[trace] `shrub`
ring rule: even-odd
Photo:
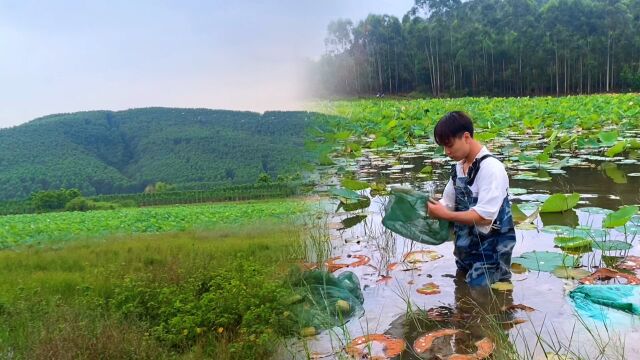
[[[81,196],[79,189],[59,189],[61,190],[47,191],[40,191],[36,192],[31,195],[31,202],[37,211],[48,211],[64,209],[67,203],[73,199]]]

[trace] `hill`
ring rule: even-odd
[[[45,116],[19,126],[0,130],[0,200],[27,198],[33,191],[63,188],[79,188],[85,195],[141,192],[149,184],[159,181],[180,185],[198,183],[235,184],[254,183],[263,171],[274,177],[293,174],[301,170],[304,159],[304,135],[312,114],[304,112],[269,112],[263,113],[201,109],[145,108],[122,111],[95,111]]]

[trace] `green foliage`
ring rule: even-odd
[[[632,217],[638,213],[639,209],[637,206],[626,206],[612,213],[607,214],[603,220],[602,227],[605,228],[613,228],[625,225]]]
[[[173,231],[182,231],[187,229],[212,227],[222,224],[246,224],[259,219],[281,219],[303,211],[305,204],[295,201],[280,200],[276,201],[247,202],[241,206],[237,204],[219,204],[140,208],[126,208],[102,211],[74,212],[63,212],[5,217],[0,217],[0,248],[12,247],[17,245],[66,240],[78,237],[124,233],[157,233]],[[110,203],[92,202],[84,205],[79,199],[79,206],[95,206],[96,210],[111,207]]]
[[[637,30],[640,8],[635,0],[598,1],[594,0],[523,1],[473,0],[418,0],[401,19],[388,15],[369,14],[365,19],[343,20],[328,28],[326,43],[331,44],[330,51],[317,62],[313,72],[313,84],[317,95],[332,98],[337,94],[347,96],[406,94],[410,97],[513,96],[534,96],[636,91],[640,90],[640,35]],[[385,118],[385,127],[389,129],[400,126],[398,119]]]
[[[262,172],[264,173],[259,174],[257,182],[260,184],[267,184],[271,182],[271,178],[269,175],[269,174]]]
[[[261,348],[267,348],[291,328],[286,317],[282,316],[287,310],[286,300],[294,294],[282,281],[275,281],[268,278],[269,272],[241,256],[235,256],[233,269],[215,269],[210,272],[197,274],[185,282],[178,284],[158,284],[144,280],[126,279],[123,285],[117,289],[112,299],[112,306],[125,318],[132,318],[147,325],[158,340],[172,347],[184,349],[195,343],[203,331],[215,333],[230,332],[237,335],[249,335],[249,341],[239,343],[236,350],[246,354]]]
[[[571,209],[576,206],[580,198],[580,194],[576,193],[573,193],[569,195],[561,194],[554,194],[545,200],[540,209],[540,213],[545,213],[562,212]]]
[[[304,112],[267,112],[261,115],[257,113],[198,109],[146,108],[114,112],[96,111],[46,116],[16,127],[0,130],[0,200],[23,199],[37,191],[64,188],[77,188],[85,195],[143,192],[146,185],[163,183],[177,185],[204,182],[226,185],[255,183],[259,174],[265,172],[274,178],[278,175],[293,175],[308,160],[303,149],[307,128],[314,120],[311,114]],[[170,187],[165,187],[164,191],[171,191]]]
[[[341,180],[341,185],[345,188],[351,190],[363,190],[369,188],[370,186],[368,183],[361,181],[350,179],[346,179],[346,178]]]
[[[40,191],[36,192],[31,195],[31,202],[37,211],[48,211],[64,209],[68,202],[82,195],[78,189],[59,189],[61,190],[47,191]]]
[[[292,295],[282,268],[286,268],[293,254],[292,245],[298,243],[300,232],[288,225],[259,222],[253,226],[229,226],[205,231],[113,238],[98,242],[81,241],[54,247],[25,247],[23,251],[0,252],[0,262],[5,265],[0,270],[0,350],[10,349],[15,358],[91,358],[90,348],[107,358],[182,358],[194,355],[206,358],[227,359],[266,359],[271,357],[283,334],[289,334],[292,319],[287,316],[286,300]]]
[[[521,256],[512,258],[512,263],[520,264],[530,270],[536,271],[549,272],[560,266],[573,267],[579,263],[575,257],[559,253],[543,251],[533,251],[524,253]]]
[[[106,202],[97,202],[87,199],[83,197],[77,197],[69,201],[65,206],[65,211],[78,211],[101,210],[112,210],[118,208],[119,206],[118,204]]]

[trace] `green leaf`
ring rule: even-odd
[[[570,267],[560,266],[551,271],[554,275],[560,278],[573,279],[580,279],[590,275],[591,273],[584,269]]]
[[[628,250],[632,248],[632,244],[623,241],[613,240],[607,241],[593,241],[593,247],[602,251],[619,251]]]
[[[430,165],[426,165],[425,167],[421,169],[420,173],[428,175],[428,174],[432,174],[433,170],[433,167]]]
[[[624,172],[618,168],[616,164],[612,163],[603,162],[599,167],[606,172],[604,173],[617,184],[626,184],[627,182],[626,176]]]
[[[339,205],[338,204],[338,209],[342,208],[346,211],[354,211],[367,208],[369,207],[371,203],[371,199],[369,197],[363,196],[359,200],[355,202],[351,201],[347,202],[346,203],[341,201]]]
[[[577,265],[578,261],[575,257],[560,253],[543,251],[533,251],[524,253],[519,257],[515,257],[512,259],[512,263],[517,263],[524,266],[530,270],[548,272],[553,271],[556,267],[561,266],[573,267]]]
[[[634,215],[638,213],[638,206],[627,206],[607,215],[603,221],[602,228],[614,228],[620,226],[624,226]]]
[[[501,291],[510,291],[514,289],[514,285],[512,283],[508,282],[496,282],[492,284],[489,286],[493,289],[495,289]]]
[[[352,227],[363,221],[368,216],[366,215],[355,215],[341,220],[342,227],[341,230],[347,229]]]
[[[512,211],[512,217],[514,222],[517,223],[521,223],[527,219],[527,215],[519,208],[517,204],[513,204],[511,205]]]
[[[360,200],[361,200],[361,195],[356,192],[352,190],[346,189],[337,188],[331,190],[331,194],[335,197],[337,197],[341,202],[346,203],[354,203]]]
[[[640,149],[640,141],[637,139],[632,139],[627,142],[627,147],[631,149]]]
[[[549,197],[542,205],[540,211],[541,213],[558,212],[562,212],[571,209],[576,206],[580,198],[580,194],[576,193],[572,193],[571,195],[559,194],[554,194]]]
[[[598,136],[600,140],[603,145],[610,146],[614,144],[617,140],[618,136],[618,131],[613,130],[615,131],[599,132]]]
[[[368,183],[362,181],[350,179],[342,179],[341,181],[341,185],[345,188],[351,190],[362,190],[366,189],[370,187]]]
[[[612,157],[624,151],[626,147],[626,142],[624,141],[620,141],[610,148],[605,152],[605,156]]]
[[[373,148],[377,148],[387,146],[385,145],[389,144],[389,140],[385,137],[384,136],[380,136],[373,141],[370,146]]]
[[[591,246],[592,242],[591,240],[579,236],[569,237],[559,236],[554,239],[554,243],[558,246],[562,248],[576,248],[581,247]]]

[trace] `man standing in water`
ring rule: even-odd
[[[509,181],[504,165],[496,158],[480,143],[473,138],[474,131],[472,122],[469,116],[459,111],[453,111],[441,118],[434,130],[435,142],[444,147],[445,152],[451,159],[459,161],[452,166],[450,179],[445,188],[442,199],[438,202],[432,199],[427,205],[428,214],[432,218],[447,220],[454,223],[454,253],[459,273],[464,274],[469,285],[476,286],[488,285],[498,281],[509,281],[511,277],[510,270],[512,251],[516,241],[515,232],[508,195]]]

